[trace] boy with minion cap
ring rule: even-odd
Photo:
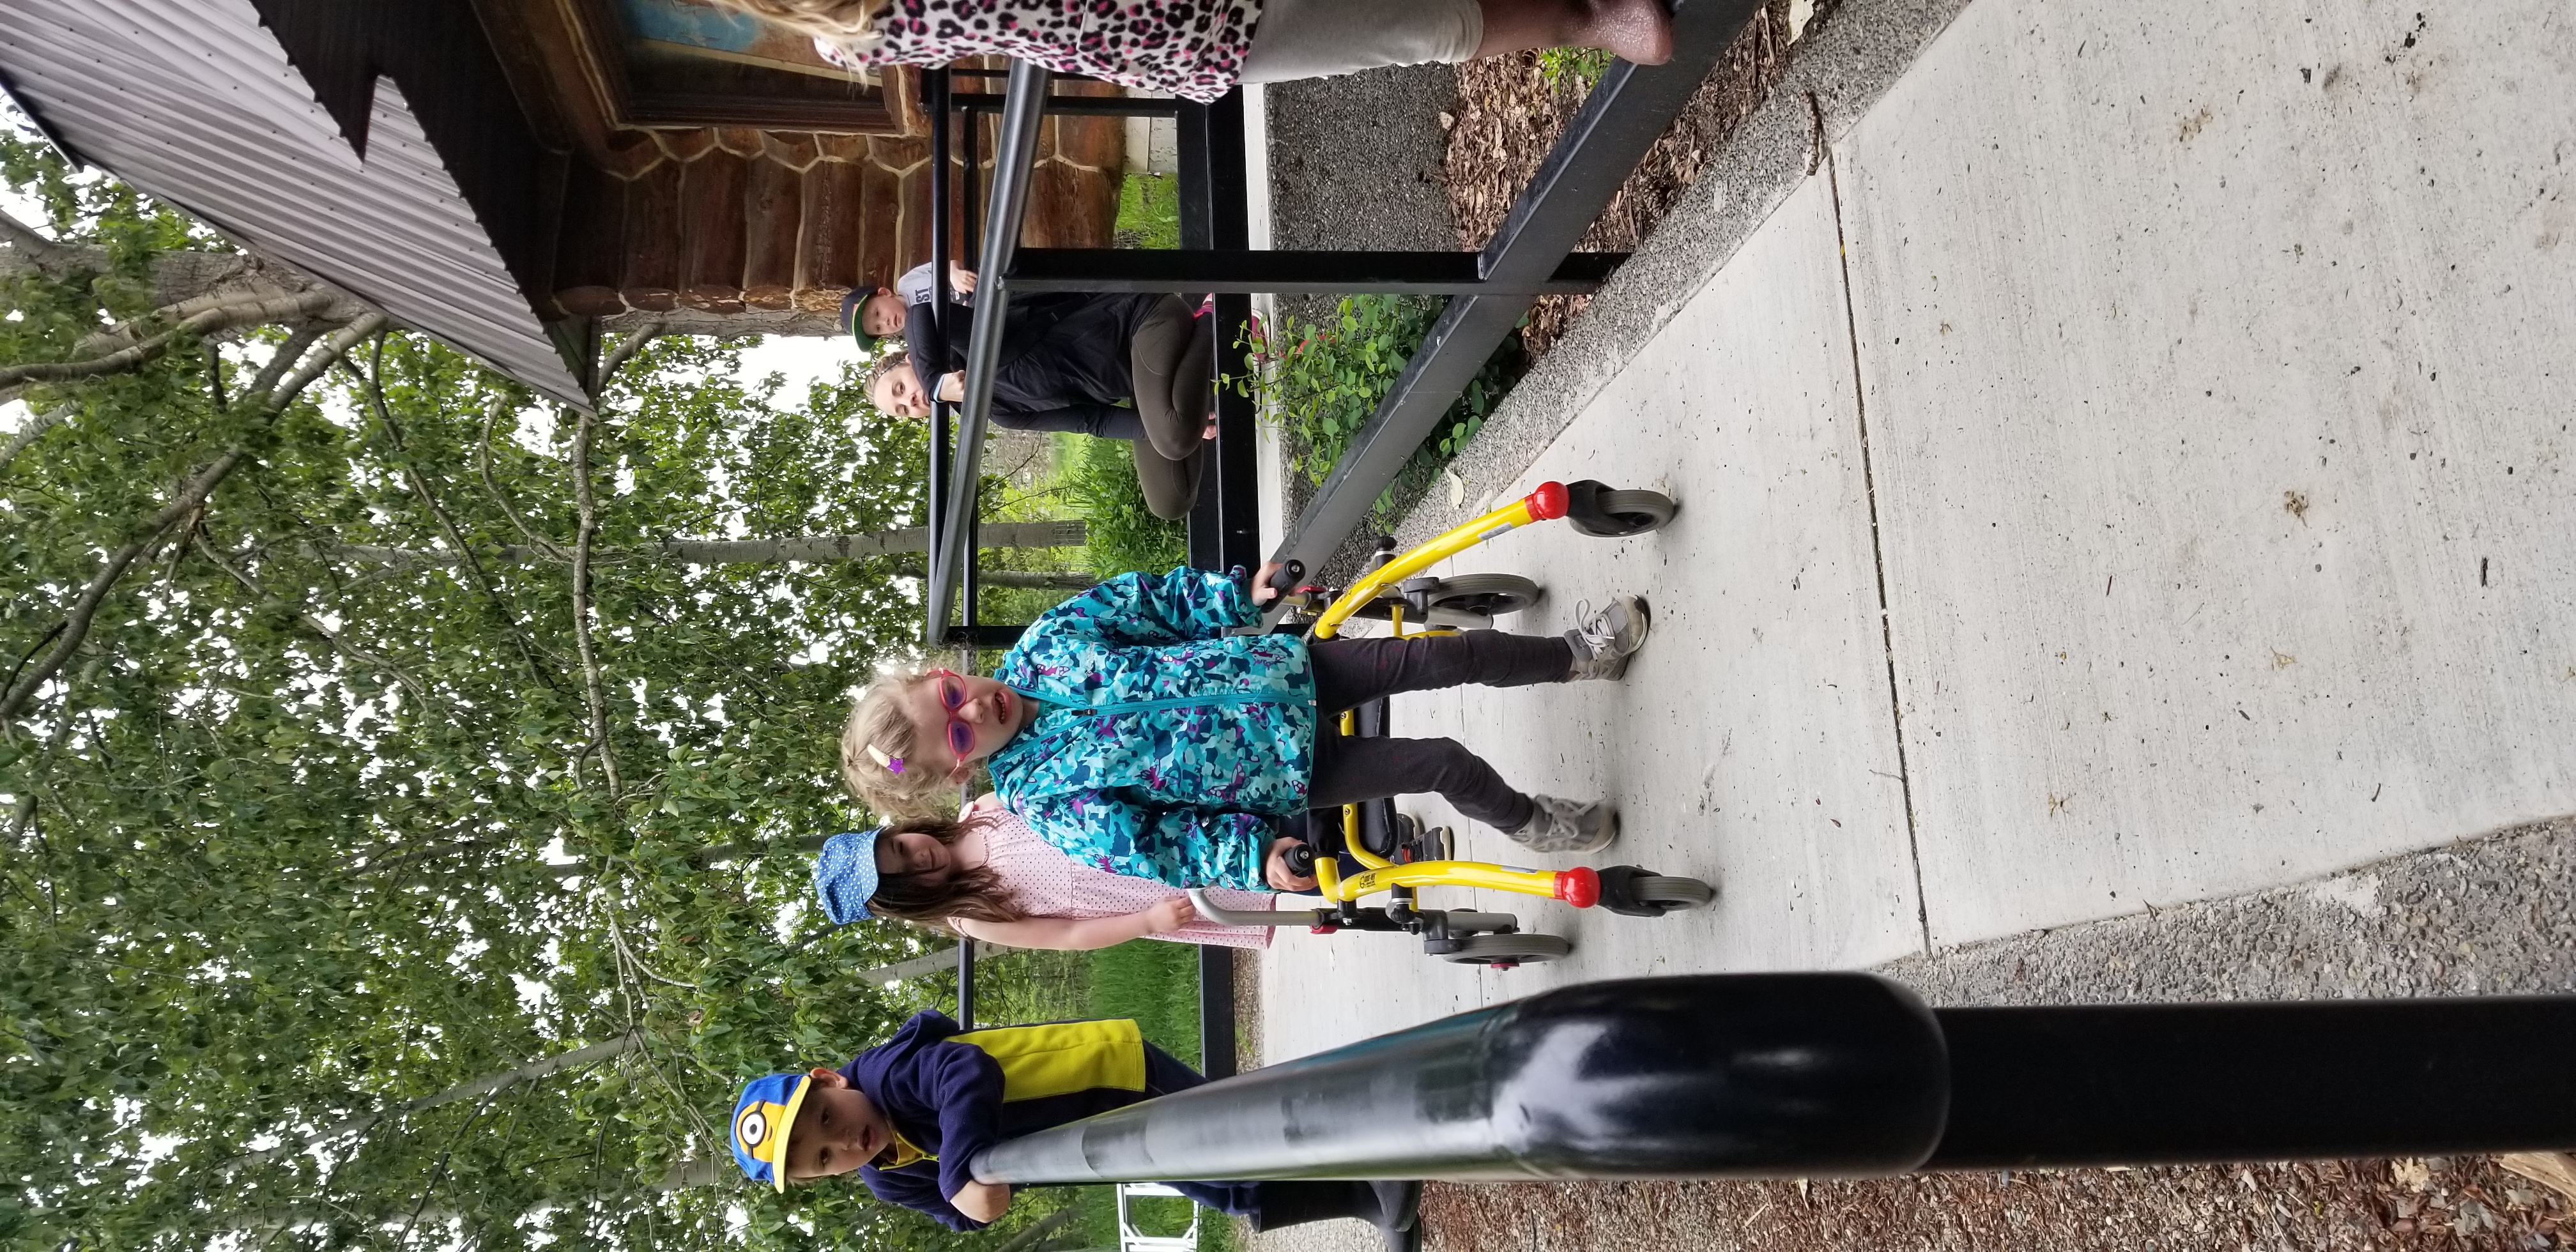
[[[729,1121],[734,1160],[750,1180],[783,1191],[789,1183],[857,1171],[876,1198],[929,1214],[956,1231],[977,1230],[1000,1217],[1012,1201],[1009,1186],[976,1181],[967,1166],[987,1146],[1204,1083],[1205,1077],[1145,1040],[1131,1019],[1094,1020],[967,1030],[936,1010],[915,1014],[885,1043],[862,1052],[845,1067],[756,1077],[743,1087]],[[1345,1216],[1375,1223],[1398,1252],[1415,1247],[1419,1184],[1407,1182],[1236,1182],[1170,1183],[1197,1203],[1249,1219],[1257,1231]],[[851,856],[817,891],[837,917],[855,908],[858,920],[877,883],[872,856]]]

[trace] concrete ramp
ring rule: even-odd
[[[1290,1056],[1558,983],[1647,972],[1867,966],[1939,947],[2274,886],[2576,808],[2576,12],[2546,0],[2447,12],[2368,2],[2272,7],[1974,0],[1704,287],[1664,294],[1675,311],[1515,482],[1464,483],[1465,504],[1579,476],[1670,490],[1684,510],[1663,533],[1611,542],[1535,527],[1465,556],[1451,572],[1522,571],[1551,590],[1513,629],[1564,630],[1580,602],[1643,589],[1656,605],[1655,638],[1624,683],[1400,697],[1394,733],[1459,737],[1528,789],[1618,799],[1628,835],[1611,857],[1720,881],[1713,909],[1650,922],[1487,897],[1580,945],[1566,963],[1493,974],[1440,965],[1388,936],[1284,937],[1264,961],[1265,1055]],[[1499,835],[1459,824],[1472,855],[1515,860]],[[1429,821],[1454,821],[1436,801],[1406,801]]]

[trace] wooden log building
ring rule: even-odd
[[[832,67],[793,37],[694,0],[0,0],[0,84],[63,151],[179,206],[256,252],[309,272],[562,401],[586,405],[599,332],[651,318],[688,332],[831,334],[841,297],[929,258],[929,128],[908,69],[859,78]],[[1025,241],[1034,246],[1101,247],[1111,242],[1126,131],[1117,117],[1059,117],[1046,122]]]

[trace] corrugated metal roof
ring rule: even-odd
[[[139,188],[176,204],[247,245],[326,280],[547,395],[586,408],[588,401],[391,77],[378,78],[362,160],[247,0],[0,0],[0,66],[18,97],[77,152]]]

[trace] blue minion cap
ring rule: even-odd
[[[880,877],[874,851],[881,830],[837,834],[828,840],[815,862],[814,879],[817,895],[827,916],[836,924],[851,924],[872,917],[866,905],[879,886]]]
[[[783,1073],[763,1076],[746,1083],[733,1111],[729,1139],[736,1163],[753,1183],[766,1183],[782,1193],[786,1187],[785,1165],[789,1134],[813,1080],[807,1074]]]

